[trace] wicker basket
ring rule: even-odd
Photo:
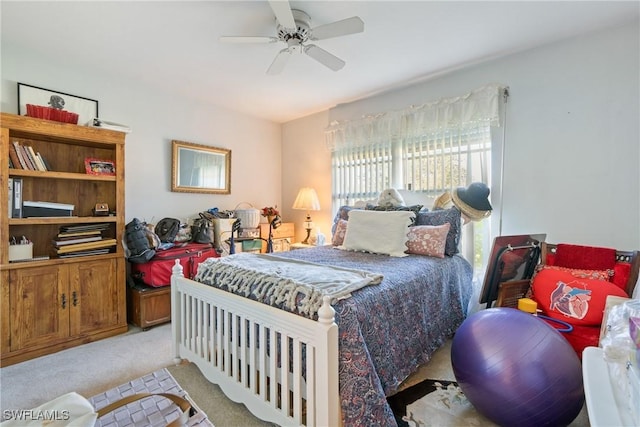
[[[260,221],[260,211],[254,207],[250,203],[242,202],[237,205],[234,211],[237,218],[241,221],[240,228],[244,229],[249,228],[255,228],[259,227]],[[248,209],[237,209],[242,205],[248,205],[251,207]]]

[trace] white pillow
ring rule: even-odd
[[[361,251],[383,254],[398,257],[408,256],[405,252],[407,248],[406,243],[408,239],[408,228],[415,216],[412,211],[385,211],[351,210],[343,243],[339,248],[344,250]]]

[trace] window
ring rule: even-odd
[[[333,123],[327,131],[327,141],[332,153],[333,207],[335,212],[341,206],[363,200],[375,200],[380,192],[387,188],[400,188],[424,193],[434,198],[458,187],[465,187],[472,182],[483,182],[491,188],[491,177],[492,139],[499,124],[499,100],[505,89],[496,85],[488,85],[464,96],[443,100],[397,112],[392,112],[344,123]],[[464,226],[463,231],[461,252],[474,266],[474,271],[482,272],[490,249],[490,221],[480,221]]]
[[[343,205],[347,205],[359,200],[365,200],[376,199],[382,190],[393,186],[392,177],[392,169],[393,158],[391,150],[391,144],[376,144],[371,146],[349,147],[339,151],[334,151],[332,158],[333,200],[334,210]]]

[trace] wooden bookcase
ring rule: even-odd
[[[5,366],[84,343],[126,332],[128,328],[126,313],[126,261],[121,243],[124,229],[124,157],[125,133],[0,113],[0,120],[0,332],[1,365]],[[117,239],[117,244],[106,254],[66,258],[57,258],[52,241],[62,226],[90,224],[105,223],[109,225],[102,236]],[[9,211],[9,178],[22,178],[22,200],[51,202],[74,205],[73,217],[41,217],[11,218]],[[47,160],[51,167],[49,171],[9,168],[9,149],[14,140],[30,146]],[[49,255],[50,259],[37,261],[9,262],[9,243],[11,236],[24,236],[33,242],[33,256]],[[85,172],[85,158],[93,158],[114,162],[116,175],[90,175]],[[95,204],[107,204],[115,213],[109,216],[94,216]]]

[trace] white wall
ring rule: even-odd
[[[99,70],[82,68],[82,64],[69,64],[62,58],[48,58],[45,53],[27,51],[2,44],[2,62],[1,111],[17,114],[17,81],[98,100],[100,118],[129,125],[133,131],[127,136],[125,149],[126,177],[125,191],[127,220],[136,217],[155,223],[163,217],[174,217],[186,220],[209,208],[234,209],[240,202],[248,202],[258,208],[267,205],[281,205],[281,126],[265,120],[254,118],[212,105],[206,105],[170,95],[104,74]],[[172,139],[232,149],[231,195],[214,195],[171,192],[171,143]]]
[[[283,177],[282,190],[284,216],[289,221],[294,221],[296,228],[296,241],[302,241],[306,235],[302,224],[306,216],[306,212],[291,209],[300,187],[313,187],[318,195],[321,211],[310,213],[315,226],[321,230],[329,241],[332,223],[331,190],[331,159],[330,152],[325,147],[323,131],[328,122],[328,110],[297,120],[290,122],[283,126]],[[312,235],[317,234],[315,229]]]
[[[321,133],[331,120],[357,119],[365,114],[400,109],[445,97],[457,96],[491,82],[509,85],[511,94],[507,108],[503,218],[502,235],[547,232],[547,241],[609,246],[624,249],[640,249],[640,76],[640,32],[637,24],[591,34],[467,68],[402,89],[333,108],[326,117],[315,115],[285,124],[283,128],[283,164],[294,163],[294,156],[330,163],[330,153],[326,151]],[[283,182],[304,182],[305,166],[299,163],[295,168],[283,168]],[[329,171],[325,177],[313,176],[316,182],[331,180]],[[324,211],[323,223],[331,221],[330,214]],[[499,207],[494,204],[496,220]]]

